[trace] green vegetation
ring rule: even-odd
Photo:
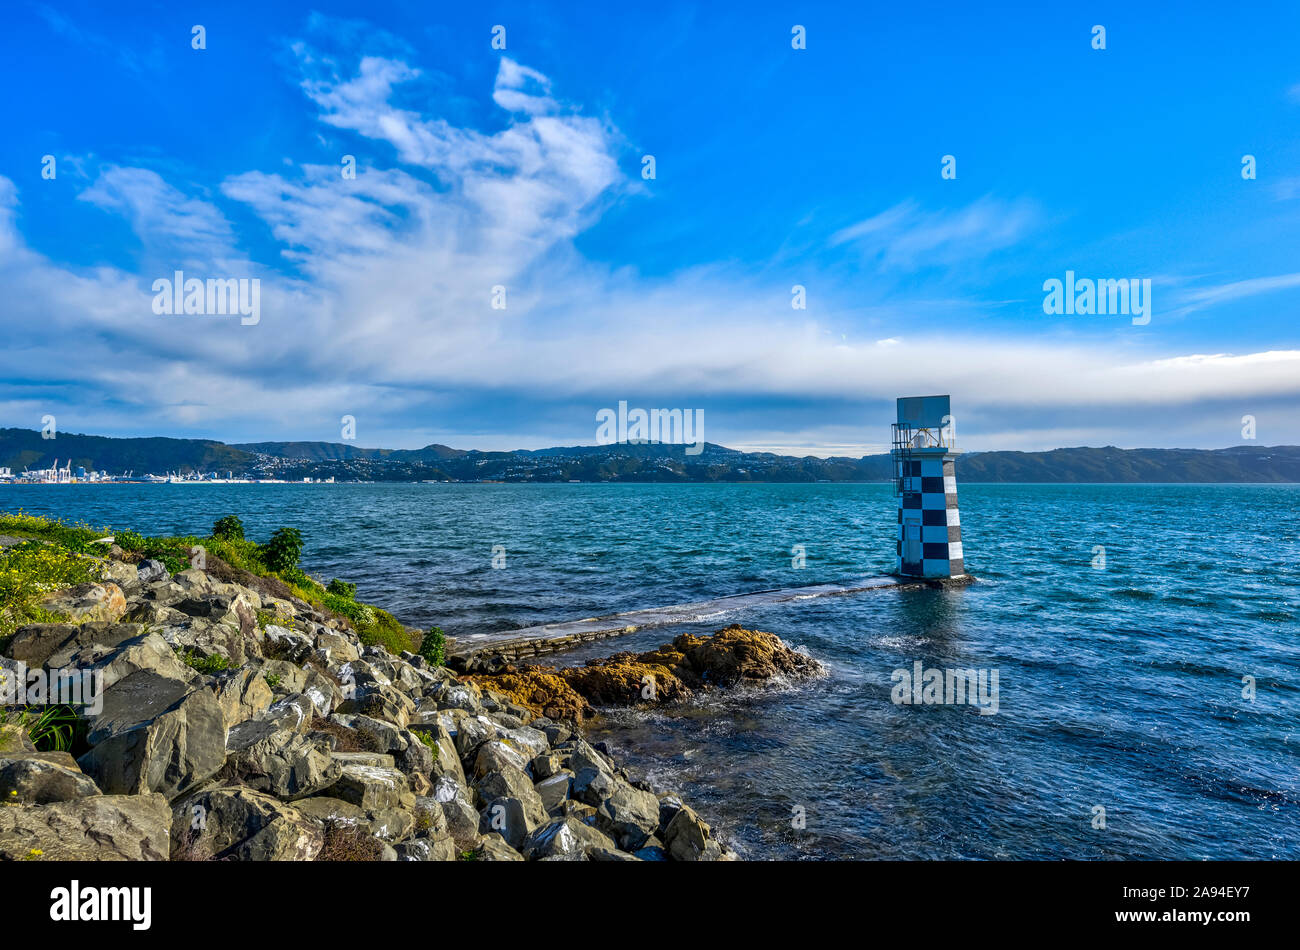
[[[439,747],[433,734],[425,730],[412,730],[413,732],[425,746],[431,750],[435,759],[439,758]]]
[[[345,598],[349,600],[354,600],[356,595],[357,585],[354,583],[349,583],[336,578],[330,581],[326,588],[327,593],[337,595]]]
[[[214,654],[207,657],[201,657],[192,650],[186,650],[180,657],[188,666],[203,674],[211,675],[231,668],[229,659],[219,654]]]
[[[19,626],[27,623],[58,622],[63,618],[41,607],[38,602],[50,592],[95,579],[96,575],[93,562],[64,547],[40,541],[27,541],[0,551],[0,638],[10,637]],[[6,533],[1,526],[0,533]]]
[[[445,661],[446,638],[444,633],[440,627],[434,626],[424,635],[418,652],[434,667],[441,667]]]
[[[24,623],[53,622],[62,619],[37,607],[44,593],[93,579],[94,562],[77,555],[105,556],[107,544],[96,542],[108,536],[131,555],[159,560],[173,573],[189,568],[191,548],[204,547],[209,560],[215,558],[237,570],[282,581],[294,597],[347,619],[365,645],[380,644],[394,653],[415,650],[418,643],[389,612],[355,600],[355,585],[335,579],[328,588],[309,576],[298,565],[304,543],[300,531],[291,527],[278,528],[264,545],[243,537],[243,525],[235,515],[223,517],[214,524],[211,537],[148,537],[127,529],[121,532],[21,513],[0,515],[0,533],[42,542],[22,544],[0,551],[0,639]],[[257,617],[260,628],[277,619],[274,611],[261,611]]]
[[[264,675],[264,679],[268,686],[273,689],[278,688],[281,682],[281,674],[268,673]]]
[[[70,705],[52,705],[48,706],[28,706],[20,708],[0,708],[0,726],[13,727],[25,732],[38,751],[71,751],[78,740],[84,737],[87,730],[87,724]],[[0,671],[0,680],[5,675]]]
[[[297,568],[303,547],[303,539],[297,528],[281,527],[274,532],[270,540],[262,549],[262,558],[267,567],[274,572],[285,573]]]
[[[213,524],[212,537],[230,541],[241,541],[245,540],[243,523],[236,515],[227,515]]]

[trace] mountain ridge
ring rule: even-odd
[[[19,471],[51,467],[54,460],[114,474],[217,473],[248,477],[380,481],[575,481],[706,482],[731,481],[889,481],[892,471],[889,454],[821,458],[745,452],[706,442],[698,454],[687,454],[687,446],[652,443],[557,447],[503,451],[462,450],[435,443],[419,449],[364,448],[345,443],[306,441],[227,443],[211,440],[162,437],[125,438],[69,433],[46,440],[35,430],[0,428],[0,466]],[[957,460],[957,474],[964,481],[1076,483],[1087,482],[1300,482],[1300,446],[1237,445],[1219,449],[1161,449],[1075,446],[1036,452],[1005,450],[962,453]]]

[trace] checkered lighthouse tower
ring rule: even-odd
[[[954,465],[958,450],[953,447],[954,434],[949,395],[901,398],[897,399],[897,422],[892,426],[895,493],[898,500],[898,520],[897,573],[904,576],[923,578],[947,578],[965,575]]]

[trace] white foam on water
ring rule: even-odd
[[[503,644],[526,640],[555,640],[585,634],[607,637],[648,628],[716,620],[732,612],[753,607],[821,598],[910,585],[917,580],[888,575],[866,577],[844,584],[825,584],[769,590],[726,596],[706,601],[670,606],[641,609],[592,618],[548,624],[488,634],[469,634],[459,638],[463,642],[472,642],[477,649],[493,644]]]

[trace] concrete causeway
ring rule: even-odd
[[[955,577],[926,579],[893,575],[870,576],[843,584],[826,584],[761,591],[672,606],[642,609],[590,618],[546,624],[494,633],[461,635],[449,644],[451,655],[466,658],[482,653],[499,655],[514,660],[561,651],[588,642],[627,634],[644,629],[712,620],[741,609],[830,596],[840,596],[887,589],[945,588],[967,585],[975,579],[971,575],[963,574]]]

